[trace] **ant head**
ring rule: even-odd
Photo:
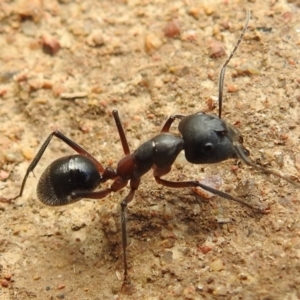
[[[195,164],[212,163],[217,163],[228,159],[237,157],[235,148],[232,141],[240,136],[239,132],[235,129],[231,127],[224,121],[213,115],[209,115],[202,113],[198,113],[185,117],[179,124],[179,128],[184,140],[184,147],[186,159],[190,162]]]

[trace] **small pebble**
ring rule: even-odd
[[[21,152],[22,151],[16,150],[5,153],[5,159],[7,162],[14,163],[18,163],[23,161],[23,156]]]
[[[205,14],[207,15],[211,15],[215,12],[215,8],[211,5],[208,5],[203,7],[204,9]]]
[[[61,46],[60,45],[60,44],[56,38],[49,35],[43,35],[41,39],[41,43],[43,51],[43,52],[52,56],[56,54],[59,50]]]
[[[157,35],[154,33],[149,33],[145,38],[145,50],[148,54],[152,54],[153,53],[161,47],[163,43],[162,39]]]
[[[0,285],[5,288],[8,287],[9,287],[9,282],[5,279],[1,279],[0,281]]]
[[[61,93],[60,98],[66,100],[74,100],[80,98],[85,98],[89,95],[88,94],[87,92],[75,92],[71,93]]]
[[[203,245],[199,247],[199,250],[204,254],[206,254],[212,250],[212,247],[211,246]]]
[[[188,287],[183,290],[183,295],[185,298],[186,299],[195,299],[196,297],[196,290],[194,286],[190,286]]]
[[[193,6],[195,7],[191,7],[188,11],[188,14],[192,16],[193,17],[198,20],[200,16],[200,14],[203,14],[204,12],[202,7],[198,6]]]
[[[178,65],[176,66],[174,66],[170,67],[169,71],[179,77],[183,77],[189,74],[190,74],[190,68],[188,66]]]
[[[228,92],[230,93],[234,93],[238,91],[238,89],[237,85],[233,84],[228,84],[227,89]]]
[[[247,280],[248,278],[248,276],[244,273],[240,273],[238,276],[239,279],[242,280]]]
[[[102,34],[98,32],[96,32],[92,37],[93,43],[94,41],[95,46],[100,46],[104,45],[104,40]]]
[[[3,275],[4,279],[8,280],[9,282],[11,280],[12,276],[12,274],[11,273],[7,273]]]
[[[254,180],[252,179],[248,179],[240,181],[235,189],[235,191],[238,197],[243,197],[248,195],[254,188]]]
[[[165,229],[162,229],[161,232],[161,237],[164,239],[172,238],[176,238],[176,237],[173,231]]]
[[[286,12],[282,14],[282,18],[284,19],[285,23],[290,23],[292,21],[293,17],[293,13],[288,11],[289,12]]]
[[[35,91],[41,89],[43,86],[44,81],[43,80],[42,76],[37,76],[33,77],[28,80],[28,84],[30,88],[30,91]]]
[[[0,180],[4,180],[8,178],[9,176],[9,172],[2,170],[0,170]]]
[[[58,290],[64,289],[65,287],[65,285],[63,284],[59,284],[57,287]]]
[[[179,36],[181,32],[180,27],[179,21],[176,19],[173,20],[167,23],[164,29],[164,35],[167,37],[171,38],[175,38]]]
[[[19,0],[21,1],[16,1],[16,10],[20,17],[26,20],[27,19],[32,19],[35,23],[39,22],[42,18],[43,14],[43,5],[42,0]]]
[[[245,76],[260,75],[260,70],[253,66],[248,64],[246,64],[244,65],[238,66],[235,70],[235,74],[231,75],[234,77]]]
[[[105,43],[102,31],[98,30],[94,30],[87,38],[86,43],[90,46],[95,47],[99,47],[104,45]]]
[[[161,258],[162,263],[169,264],[171,264],[173,261],[173,252],[171,251],[168,251],[164,252],[164,253]]]
[[[167,288],[169,293],[170,293],[174,296],[181,296],[183,292],[183,288],[181,284],[177,282],[178,283],[176,283],[173,285],[168,286],[168,288]]]
[[[210,265],[210,270],[213,271],[220,271],[224,269],[224,265],[222,260],[221,259],[217,259],[213,261]]]
[[[212,41],[209,46],[209,56],[212,58],[219,58],[225,56],[226,54],[224,46],[224,44],[218,41]]]
[[[37,27],[35,23],[34,22],[30,20],[27,20],[22,23],[22,28],[21,26],[22,31],[26,36],[33,37],[35,36],[37,31]]]

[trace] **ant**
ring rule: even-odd
[[[112,111],[125,156],[118,163],[116,169],[109,167],[104,168],[93,156],[79,145],[58,131],[52,132],[43,143],[33,160],[30,164],[23,179],[19,194],[10,201],[22,196],[28,176],[36,167],[53,137],[60,139],[78,153],[77,155],[66,156],[56,160],[49,165],[40,177],[37,187],[37,195],[40,201],[47,205],[54,206],[66,205],[78,201],[83,198],[100,199],[104,198],[112,192],[116,192],[124,188],[129,184],[130,190],[126,197],[121,201],[121,223],[124,271],[124,284],[128,284],[127,243],[126,210],[127,206],[132,200],[140,184],[141,177],[152,169],[154,177],[157,183],[172,188],[200,187],[205,190],[226,199],[235,201],[252,209],[251,205],[233,196],[205,185],[197,181],[182,181],[174,182],[160,178],[170,172],[172,166],[179,153],[184,150],[187,161],[193,164],[205,164],[217,163],[229,159],[236,158],[240,159],[253,168],[267,174],[272,174],[300,188],[300,184],[283,175],[276,172],[254,164],[249,158],[249,152],[243,145],[243,139],[240,132],[221,118],[222,111],[223,89],[226,68],[240,44],[247,29],[250,18],[250,11],[248,10],[245,24],[236,45],[223,65],[220,72],[218,89],[219,111],[218,116],[200,112],[186,116],[179,114],[173,115],[168,118],[158,135],[139,146],[134,152],[130,152],[126,136],[117,110]],[[172,124],[176,119],[180,120],[178,127],[180,134],[174,134],[169,131]],[[100,184],[113,179],[111,187],[97,190]]]

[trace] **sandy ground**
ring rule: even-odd
[[[252,18],[244,39],[226,73],[223,117],[241,131],[252,158],[257,164],[278,170],[298,181],[300,166],[300,102],[300,69],[299,65],[300,29],[299,1],[205,1],[121,0],[81,1],[1,0],[0,5],[0,122],[0,258],[0,299],[282,299],[291,300],[300,299],[300,191],[295,186],[255,171],[235,159],[216,165],[193,165],[186,162],[183,155],[179,156],[168,178],[174,180],[221,178],[223,183],[219,189],[248,201],[270,207],[270,214],[260,215],[238,204],[215,197],[208,200],[202,199],[189,189],[176,190],[158,186],[150,173],[144,176],[140,187],[128,209],[129,261],[132,287],[122,291],[123,272],[119,204],[128,191],[128,187],[101,200],[83,200],[69,206],[49,207],[38,201],[36,194],[37,180],[47,165],[55,159],[74,152],[66,145],[54,138],[35,171],[29,178],[22,198],[7,203],[4,199],[17,195],[26,170],[42,142],[53,130],[58,129],[90,152],[105,166],[115,167],[123,154],[111,111],[118,108],[131,148],[135,149],[143,142],[157,134],[168,116],[175,113],[190,114],[200,111],[218,114],[213,104],[218,94],[218,76],[220,68],[238,38],[245,20],[247,6],[252,10]],[[178,132],[175,123],[172,132]]]

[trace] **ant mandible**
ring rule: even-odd
[[[271,174],[299,187],[300,185],[289,178],[274,171],[256,165],[248,158],[249,152],[243,145],[243,139],[241,134],[238,130],[221,119],[224,79],[226,68],[242,40],[250,19],[250,11],[247,9],[247,18],[241,34],[234,48],[222,67],[219,76],[219,115],[217,116],[200,112],[186,116],[178,114],[169,117],[158,135],[139,146],[134,152],[130,152],[127,140],[117,110],[112,111],[124,152],[124,157],[119,161],[116,169],[109,167],[104,168],[91,154],[59,131],[52,132],[45,141],[29,166],[23,179],[19,194],[10,201],[22,196],[28,176],[36,167],[53,137],[58,137],[79,154],[59,158],[49,165],[40,177],[37,187],[37,195],[40,201],[47,205],[54,206],[66,205],[80,200],[84,198],[95,199],[103,199],[112,192],[116,192],[126,187],[129,181],[130,190],[126,197],[121,201],[121,221],[124,273],[124,284],[129,283],[126,249],[127,249],[126,208],[133,198],[143,175],[152,169],[156,182],[162,185],[173,188],[200,187],[225,199],[232,200],[252,208],[252,206],[239,199],[228,194],[205,185],[197,181],[171,181],[160,178],[169,173],[174,162],[180,152],[184,150],[187,161],[193,164],[205,164],[217,163],[232,158],[239,158],[250,166],[266,174]],[[171,125],[178,118],[180,136],[169,132]],[[110,187],[102,190],[96,190],[99,185],[109,180],[114,180]]]

